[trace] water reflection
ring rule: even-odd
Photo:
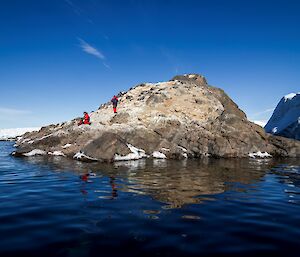
[[[0,214],[0,225],[3,236],[0,241],[1,256],[8,256],[5,252],[16,252],[15,256],[27,254],[26,249],[36,256],[46,255],[51,256],[80,256],[84,254],[91,256],[107,255],[114,256],[214,256],[221,254],[228,256],[244,255],[249,256],[278,256],[291,256],[290,253],[298,253],[299,244],[300,180],[299,160],[194,160],[177,161],[147,160],[109,164],[86,164],[58,157],[15,159],[8,155],[0,158],[0,180],[2,207]]]
[[[145,160],[122,162],[118,162],[114,164],[101,164],[93,163],[87,164],[58,157],[52,158],[32,158],[21,160],[40,165],[50,165],[52,170],[59,171],[65,171],[67,170],[78,173],[81,180],[85,183],[94,182],[91,178],[102,176],[108,178],[110,189],[110,197],[105,196],[105,198],[114,199],[118,197],[118,190],[124,192],[136,194],[149,195],[155,199],[166,204],[166,208],[179,208],[186,204],[193,204],[200,203],[204,200],[213,200],[213,196],[230,190],[245,190],[243,186],[237,187],[237,185],[250,185],[255,188],[255,183],[259,182],[268,171],[276,172],[276,165],[279,165],[280,160],[250,160],[246,159],[240,160],[213,159],[195,160],[176,161],[158,160]],[[285,180],[284,183],[289,183],[296,184],[300,182],[299,173],[294,173],[295,179],[293,181],[292,167],[297,167],[297,160],[288,160],[286,165],[289,165],[289,181]],[[81,189],[82,194],[88,194],[88,188]],[[281,173],[283,169],[281,166],[279,169]]]

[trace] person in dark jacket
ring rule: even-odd
[[[117,112],[118,99],[114,94],[114,96],[111,100],[111,101],[113,105],[113,109],[114,113],[118,113]]]
[[[91,125],[90,118],[90,117],[87,112],[82,113],[84,114],[84,115],[83,119],[79,121],[78,125],[86,124],[87,125]]]

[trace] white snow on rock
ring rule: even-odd
[[[284,97],[286,103],[287,101],[292,99],[296,96],[298,95],[294,93],[291,93],[289,94],[285,96]]]
[[[182,153],[182,155],[184,158],[188,158],[188,157],[187,153]]]
[[[40,138],[28,141],[28,139],[24,139],[26,140],[20,142],[21,144],[27,142],[28,144],[32,144],[38,141],[41,141],[52,136],[54,134],[51,134],[44,136]]]
[[[153,158],[162,159],[166,159],[167,158],[166,155],[158,151],[154,151],[152,155]]]
[[[79,160],[83,159],[87,159],[93,161],[98,161],[98,160],[92,157],[86,155],[82,152],[80,152],[76,153],[73,157],[73,159]]]
[[[277,133],[278,129],[279,128],[275,127],[272,129],[272,133],[274,134]]]
[[[18,142],[21,141],[23,142],[21,143],[25,143],[30,141],[30,138],[28,138],[22,141],[22,138],[23,137],[19,137],[18,140]]]
[[[187,149],[180,146],[176,146],[183,151],[185,154],[187,151]]]
[[[68,144],[70,143],[66,144],[63,146],[61,147],[64,149],[68,148],[72,146],[72,144]]]
[[[272,158],[272,155],[268,154],[270,153],[264,152],[259,151],[255,153],[249,153],[249,157],[252,158]]]
[[[47,135],[35,140],[36,141],[41,141],[52,136],[54,134],[50,133],[52,134]]]
[[[39,149],[35,149],[27,153],[23,154],[23,155],[28,157],[33,156],[40,155],[44,155],[48,154],[44,151]]]
[[[126,156],[122,156],[117,154],[115,154],[114,160],[117,161],[121,161],[136,160],[141,159],[147,157],[147,156],[144,150],[143,149],[139,149],[135,147],[130,144],[127,144],[128,147],[132,153],[127,154]]]
[[[58,156],[65,156],[65,154],[61,151],[55,151],[53,152],[48,152],[49,155]]]
[[[182,151],[181,155],[185,158],[188,158],[187,149],[183,147],[178,145],[177,148],[178,148]]]
[[[21,136],[27,132],[31,132],[40,130],[40,127],[33,127],[29,128],[22,128],[4,129],[0,129],[0,140],[6,140],[16,138]]]

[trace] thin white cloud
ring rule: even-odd
[[[0,116],[18,116],[31,114],[31,111],[25,110],[14,109],[8,108],[1,108],[0,106]]]
[[[65,0],[65,1],[71,8],[74,12],[76,14],[79,16],[81,16],[82,12],[82,9],[80,8],[76,5],[74,3],[72,0]]]
[[[265,110],[260,112],[254,113],[252,116],[256,117],[261,115],[270,113],[274,111],[276,109],[274,108],[269,108]]]
[[[98,58],[102,60],[105,60],[105,56],[101,53],[101,51],[92,46],[82,39],[80,38],[78,38],[79,42],[80,42],[80,46],[83,51]]]
[[[107,63],[103,62],[103,64],[106,68],[111,69],[111,68]]]
[[[161,54],[171,66],[172,68],[172,72],[174,72],[177,76],[181,68],[180,67],[180,62],[178,58],[173,54],[170,51],[170,50],[164,47],[160,47],[160,50]]]

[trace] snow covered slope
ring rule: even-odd
[[[32,127],[34,128],[22,128],[4,129],[0,129],[0,140],[10,140],[22,135],[27,132],[37,131],[41,128],[37,127]]]
[[[282,98],[275,110],[272,116],[265,127],[266,132],[276,135],[282,136],[295,139],[300,140],[300,93],[291,93]]]

